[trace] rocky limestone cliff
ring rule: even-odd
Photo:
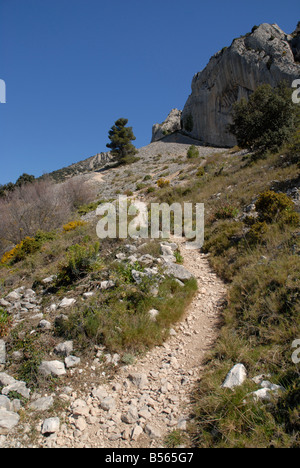
[[[181,130],[181,114],[182,114],[181,110],[176,109],[172,109],[167,118],[162,124],[157,124],[153,125],[152,132],[152,138],[151,142],[159,141],[160,140],[166,136],[171,134],[177,131]]]
[[[290,86],[294,79],[300,78],[299,48],[300,32],[299,23],[297,30],[291,35],[287,35],[275,24],[263,24],[258,27],[254,27],[252,32],[234,40],[229,48],[225,48],[213,56],[205,69],[194,76],[192,83],[192,92],[186,103],[181,116],[181,128],[192,137],[214,146],[234,146],[236,142],[234,137],[227,132],[227,127],[231,120],[232,107],[235,102],[243,97],[247,98],[260,84],[267,83],[274,86],[285,79]]]

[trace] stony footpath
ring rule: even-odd
[[[178,429],[185,431],[189,422],[192,408],[191,396],[194,388],[201,375],[202,362],[203,358],[216,338],[216,330],[226,292],[224,285],[211,270],[206,256],[197,252],[187,250],[181,244],[181,251],[185,259],[185,267],[196,277],[199,284],[199,291],[186,314],[185,320],[172,330],[169,340],[161,347],[156,347],[135,365],[121,367],[113,380],[108,384],[93,388],[85,395],[72,394],[59,396],[69,403],[68,411],[62,416],[63,423],[59,430],[46,439],[40,438],[40,444],[53,447],[122,447],[126,448],[153,447],[161,447],[169,433]]]
[[[72,354],[72,342],[63,342],[55,352],[59,360],[41,364],[45,375],[60,375],[62,386],[55,392],[43,395],[33,394],[26,408],[26,413],[36,414],[34,430],[36,435],[33,442],[30,437],[32,430],[32,419],[28,418],[28,422],[20,424],[18,412],[23,402],[13,401],[3,394],[3,385],[13,385],[19,394],[22,389],[28,399],[30,391],[24,383],[15,381],[4,373],[0,373],[2,393],[0,401],[0,420],[2,416],[2,427],[0,438],[1,447],[120,447],[131,448],[163,446],[168,435],[175,430],[186,431],[190,420],[192,408],[191,396],[196,384],[201,376],[203,358],[216,339],[219,319],[226,292],[224,285],[211,270],[206,256],[194,250],[188,250],[183,242],[179,248],[185,260],[183,266],[177,265],[170,261],[167,266],[179,274],[194,276],[198,282],[199,290],[188,310],[184,319],[171,330],[169,339],[163,346],[154,348],[133,365],[119,365],[119,357],[107,355],[106,359],[115,369],[115,377],[100,385],[91,378],[85,382],[84,390],[71,386],[63,387],[63,380],[66,373],[68,358],[71,365],[69,370],[75,377],[82,371],[80,364]],[[162,247],[164,256],[172,257],[172,244]],[[50,409],[52,417],[48,418],[42,417]],[[22,297],[9,299],[20,300],[27,291],[20,291]],[[104,351],[99,348],[98,355],[102,355]],[[65,365],[60,359],[65,358]],[[8,419],[3,423],[5,415]]]

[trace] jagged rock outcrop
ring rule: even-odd
[[[300,77],[300,64],[296,61],[299,57],[299,31],[297,30],[291,35],[287,35],[275,24],[263,24],[258,27],[254,27],[252,32],[234,40],[229,48],[225,48],[213,56],[205,69],[194,76],[192,83],[192,92],[187,101],[183,110],[181,121],[182,129],[192,137],[201,140],[206,144],[217,146],[232,146],[236,144],[235,138],[226,130],[231,120],[232,107],[235,102],[243,97],[247,98],[259,85],[267,83],[273,86],[284,80],[291,85],[294,80]]]
[[[181,117],[182,111],[177,109],[172,109],[165,121],[161,124],[157,124],[153,125],[152,132],[152,138],[151,142],[159,141],[160,140],[166,136],[171,134],[181,129]]]

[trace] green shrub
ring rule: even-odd
[[[190,159],[194,159],[199,157],[199,151],[196,147],[195,145],[191,145],[188,150],[187,154],[187,158]]]
[[[82,216],[89,213],[90,212],[95,211],[100,204],[104,202],[102,201],[98,201],[96,202],[92,202],[88,204],[83,205],[78,208],[78,213],[81,217]]]
[[[150,187],[147,189],[147,193],[149,194],[155,192],[155,187]]]
[[[98,242],[93,245],[81,245],[77,244],[69,248],[67,255],[67,263],[60,266],[60,270],[57,279],[56,284],[59,288],[59,286],[65,286],[73,283],[83,277],[91,271],[97,259],[98,252],[99,252],[100,245]]]
[[[252,151],[263,153],[268,150],[277,151],[285,143],[291,139],[297,128],[297,121],[299,114],[299,107],[292,102],[291,95],[291,90],[286,85],[282,84],[273,89],[270,85],[262,85],[250,96],[249,101],[243,99],[235,104],[233,114],[233,124],[229,126],[229,130],[237,139],[238,145],[242,148],[246,148]]]
[[[205,171],[204,167],[199,167],[196,174],[197,177],[203,177],[205,175]]]
[[[263,222],[257,222],[252,225],[250,231],[247,233],[246,238],[247,242],[251,245],[255,245],[261,242],[262,242],[264,236],[268,231],[268,226],[266,222],[265,221]]]
[[[267,191],[260,194],[256,203],[256,209],[258,212],[260,221],[270,223],[275,222],[281,220],[289,224],[295,224],[299,218],[295,212],[295,207],[293,201],[285,194],[281,193],[277,193],[273,191]]]

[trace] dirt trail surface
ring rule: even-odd
[[[174,327],[167,342],[163,346],[155,348],[135,364],[121,368],[109,384],[88,388],[86,395],[73,395],[68,397],[70,405],[65,415],[65,424],[62,424],[60,432],[43,441],[44,446],[52,447],[121,448],[162,447],[168,434],[177,429],[186,430],[192,408],[191,395],[196,383],[200,379],[204,356],[216,339],[221,310],[226,293],[225,286],[212,271],[206,256],[195,250],[188,250],[183,242],[179,246],[184,259],[184,266],[196,277],[199,289],[183,320]]]

